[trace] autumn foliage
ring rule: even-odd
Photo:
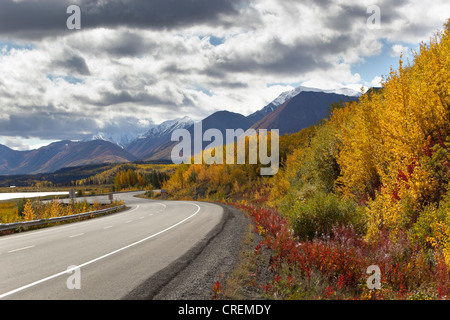
[[[255,254],[260,254],[263,247],[270,249],[271,254],[269,269],[272,275],[271,280],[260,285],[266,295],[280,299],[447,299],[450,287],[450,269],[446,265],[441,253],[435,252],[432,260],[420,247],[413,245],[403,232],[395,242],[385,233],[381,233],[375,242],[367,242],[359,235],[352,226],[334,226],[330,232],[316,237],[310,241],[298,241],[288,219],[282,217],[275,209],[259,208],[253,206],[237,205],[240,209],[249,213],[256,227],[256,232],[264,236],[263,240],[255,247]],[[367,268],[375,263],[380,267],[382,275],[382,289],[375,291],[369,290],[367,286]]]
[[[412,61],[406,63],[401,57],[398,70],[391,70],[384,80],[380,89],[372,89],[363,93],[358,102],[333,104],[328,118],[321,123],[296,134],[280,138],[281,167],[279,173],[271,178],[259,177],[255,168],[249,165],[234,166],[218,165],[181,165],[166,185],[173,194],[232,202],[251,215],[257,231],[264,239],[254,250],[259,253],[263,247],[270,249],[270,267],[273,277],[271,282],[262,284],[263,291],[271,297],[290,299],[312,298],[341,299],[447,299],[450,289],[450,32],[447,24],[446,29],[432,38],[429,44],[421,44]],[[382,289],[377,291],[367,289],[367,268],[372,265],[378,265],[382,272]]]
[[[406,67],[401,60],[399,70],[392,70],[379,92],[364,95],[359,103],[350,105],[344,110],[337,110],[330,120],[331,123],[339,119],[341,132],[342,146],[337,158],[342,173],[337,181],[343,193],[359,201],[367,200],[368,228],[367,238],[374,239],[385,229],[394,239],[401,231],[411,229],[418,221],[423,211],[439,208],[448,191],[450,176],[450,47],[449,30],[433,39],[429,45],[422,44],[412,63]]]
[[[95,199],[92,205],[86,201],[75,201],[66,203],[56,198],[50,201],[41,201],[37,199],[32,200],[28,199],[19,200],[18,203],[12,202],[8,208],[9,214],[5,215],[5,210],[0,210],[0,223],[10,223],[54,218],[64,216],[69,216],[108,208],[117,207],[124,203],[121,201],[114,201],[110,203],[101,204]]]
[[[292,235],[279,236],[275,238],[296,238],[300,240],[282,255],[290,267],[295,260],[294,270],[306,270],[303,261],[314,264],[326,286],[316,295],[327,298],[355,296],[359,298],[448,298],[450,259],[450,54],[449,28],[428,43],[422,44],[419,52],[414,53],[414,60],[407,65],[401,59],[399,70],[391,70],[380,90],[370,90],[361,96],[360,101],[333,107],[329,118],[322,123],[304,147],[291,152],[280,175],[274,179],[269,203],[290,223]],[[370,265],[379,265],[383,274],[383,290],[379,292],[364,292],[365,269]],[[349,293],[338,289],[352,279]],[[278,248],[277,240],[269,240],[267,245]],[[261,221],[258,213],[254,218],[258,225]],[[354,210],[348,201],[354,202],[357,206]],[[285,273],[292,277],[296,271]],[[342,239],[348,243],[342,247]],[[308,272],[301,271],[308,278]],[[312,237],[311,230],[317,233]]]

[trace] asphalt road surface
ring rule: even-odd
[[[220,223],[224,213],[223,208],[215,204],[197,202],[153,201],[134,197],[135,193],[115,194],[115,199],[123,199],[130,210],[98,218],[70,224],[0,237],[0,299],[61,300],[79,299],[100,300],[121,299],[159,272],[181,257],[204,238],[213,229]]]

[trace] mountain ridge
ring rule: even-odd
[[[152,128],[125,147],[125,150],[140,159],[145,159],[150,158],[152,154],[157,153],[160,148],[165,145],[171,142],[171,136],[173,131],[177,129],[185,129],[191,126],[194,122],[191,118],[187,117],[181,118],[164,122],[160,125]]]
[[[267,115],[272,112],[285,103],[303,92],[314,92],[331,93],[353,97],[358,97],[362,94],[360,93],[348,88],[343,88],[331,90],[324,90],[315,88],[300,86],[290,91],[286,91],[281,94],[275,99],[267,105],[261,109],[248,116],[249,119],[255,123],[259,121]]]
[[[341,94],[310,91],[302,91],[297,95],[287,100],[281,105],[254,124],[252,128],[256,130],[265,129],[269,130],[274,129],[280,129],[280,135],[295,133],[303,129],[316,124],[320,121],[326,118],[329,111],[330,106],[334,103],[357,101],[358,98]]]
[[[62,168],[97,163],[106,163],[129,162],[140,160],[166,160],[170,159],[172,148],[178,143],[171,140],[172,132],[177,129],[186,129],[192,136],[194,132],[194,120],[186,116],[181,118],[166,121],[158,125],[151,125],[143,134],[120,133],[112,135],[99,132],[81,141],[59,141],[35,150],[25,151],[17,151],[0,144],[0,175],[50,173]],[[266,106],[252,114],[245,116],[239,113],[224,110],[215,112],[202,120],[203,133],[209,129],[217,129],[225,136],[227,129],[241,129],[246,130],[250,128],[259,129],[279,129],[281,134],[297,132],[325,118],[332,103],[358,100],[360,94],[350,89],[324,90],[305,87],[298,87],[283,93]],[[211,142],[203,142],[204,149]]]
[[[117,163],[135,161],[138,159],[115,144],[107,141],[98,140],[86,142],[75,142],[67,140],[62,140],[35,150],[27,151],[16,151],[2,145],[2,152],[9,152],[9,159],[13,159],[16,161],[8,161],[8,158],[2,156],[0,160],[0,174],[6,175],[25,174],[52,173],[62,168],[83,165],[102,163]],[[8,148],[11,152],[4,148]]]

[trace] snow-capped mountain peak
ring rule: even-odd
[[[297,96],[303,92],[315,92],[331,94],[331,93],[343,95],[347,96],[351,98],[358,97],[362,94],[348,88],[341,88],[330,90],[326,90],[322,89],[300,86],[294,89],[284,92],[281,94],[274,100],[263,108],[248,116],[251,120],[255,123],[260,120],[265,116],[274,111],[284,104]]]
[[[82,142],[87,142],[101,140],[101,141],[105,141],[115,143],[110,139],[108,138],[106,134],[102,132],[98,132],[98,133],[92,135],[82,140]]]
[[[340,94],[352,97],[358,97],[362,94],[350,88],[341,88],[330,90],[326,90],[315,88],[300,86],[292,90],[284,92],[271,103],[275,108],[283,104],[287,101],[293,98],[302,92],[318,92],[329,93]]]
[[[152,124],[147,131],[142,133],[138,134],[131,132],[122,132],[114,134],[110,134],[102,132],[98,132],[82,140],[82,142],[96,141],[99,140],[110,142],[116,144],[121,147],[125,148],[135,140],[150,138],[156,138],[161,137],[172,132],[177,129],[182,129],[187,128],[195,122],[192,119],[186,116],[178,119],[166,121],[158,125]]]
[[[190,117],[186,116],[185,117],[173,120],[169,120],[164,122],[159,125],[152,128],[146,133],[145,133],[143,137],[148,138],[152,138],[164,135],[165,134],[169,133],[177,129],[183,129],[187,128],[193,124],[194,122]]]
[[[97,133],[92,135],[82,140],[82,142],[96,141],[99,140],[110,142],[115,144],[123,148],[137,138],[139,135],[131,132],[127,132],[115,134],[108,134],[103,132],[99,132]]]

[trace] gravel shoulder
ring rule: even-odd
[[[179,259],[147,280],[122,299],[129,300],[211,300],[213,295],[212,286],[222,275],[226,275],[232,272],[238,261],[242,246],[242,242],[247,230],[250,221],[245,214],[237,209],[227,205],[221,204],[216,204],[221,206],[224,210],[224,214],[220,223],[200,242],[183,256]]]

